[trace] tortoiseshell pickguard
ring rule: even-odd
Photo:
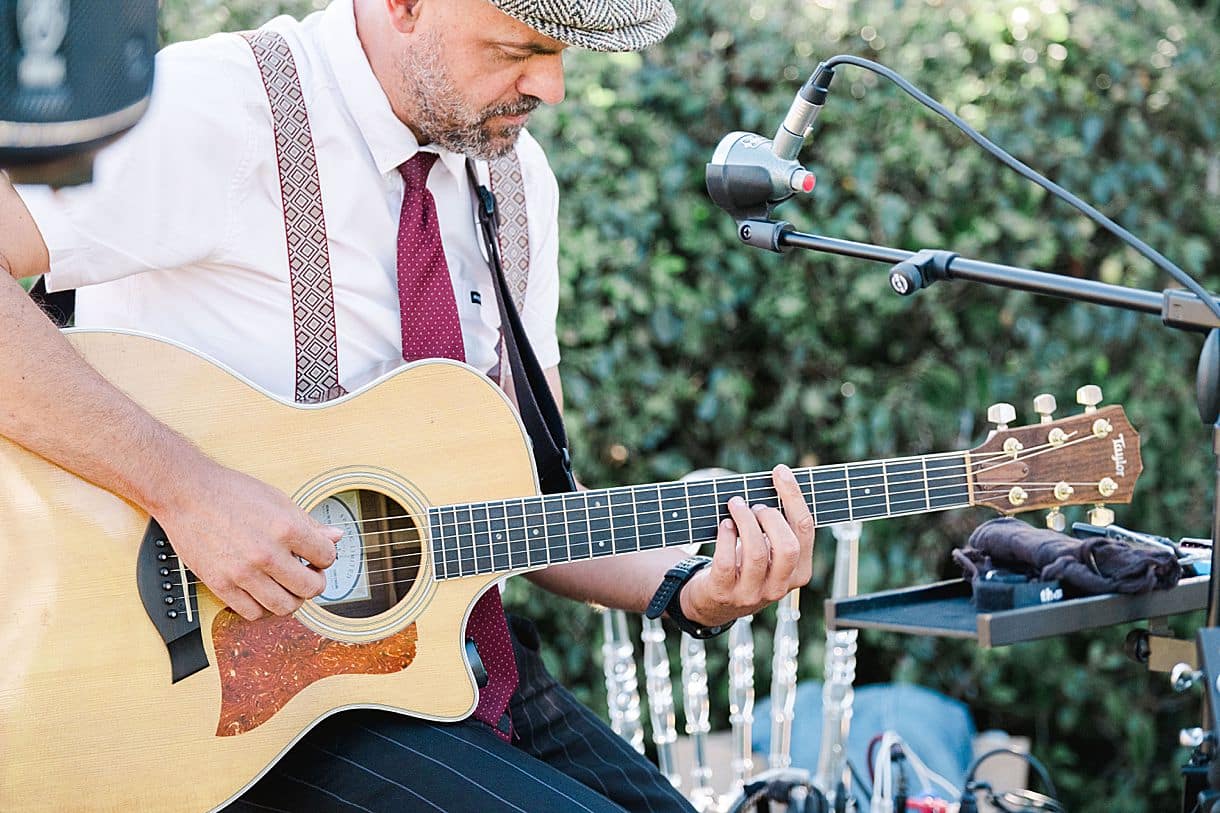
[[[250,622],[226,608],[215,617],[212,632],[222,690],[222,700],[217,736],[236,736],[252,730],[268,720],[304,688],[328,676],[343,674],[390,674],[404,670],[413,662],[416,653],[417,629],[414,623],[391,636],[374,642],[357,644],[338,641],[321,636],[292,617],[273,617]]]

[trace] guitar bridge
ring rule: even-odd
[[[170,659],[172,682],[177,682],[209,666],[203,643],[199,620],[195,577],[177,555],[160,525],[151,517],[139,549],[136,574],[138,592],[148,616],[164,642]]]

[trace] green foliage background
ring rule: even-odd
[[[703,191],[702,170],[720,136],[735,129],[772,133],[798,85],[819,60],[843,51],[873,58],[897,70],[1026,162],[1090,201],[1216,290],[1220,269],[1213,246],[1219,227],[1220,38],[1214,1],[1179,6],[1165,0],[1131,0],[1095,5],[1072,0],[815,0],[678,0],[681,23],[667,43],[642,55],[568,54],[568,102],[537,114],[532,130],[548,149],[561,187],[563,293],[560,322],[568,416],[578,470],[589,484],[611,485],[674,479],[709,464],[756,472],[779,462],[810,464],[967,448],[982,439],[986,405],[1052,391],[1067,406],[1080,383],[1098,382],[1142,430],[1145,467],[1134,506],[1119,510],[1119,522],[1172,535],[1209,536],[1209,437],[1194,411],[1192,383],[1200,339],[1159,329],[1157,319],[952,282],[908,300],[890,294],[884,267],[818,255],[775,256],[737,245],[730,220],[712,207]],[[820,178],[813,200],[787,203],[779,213],[804,231],[911,248],[944,247],[969,256],[1157,290],[1169,281],[1082,216],[1005,170],[895,88],[857,69],[843,68],[804,158]],[[876,634],[861,637],[859,683],[893,679],[919,682],[967,701],[979,724],[1030,736],[1074,812],[1177,810],[1177,728],[1198,723],[1199,695],[1172,695],[1165,679],[1123,658],[1124,627],[988,651],[950,641]],[[869,525],[861,551],[862,592],[955,576],[947,554],[985,514],[957,512]],[[514,581],[508,598],[543,627],[553,670],[595,708],[602,708],[599,618]],[[279,12],[301,15],[324,2],[165,0],[162,21],[167,40],[251,26]],[[816,553],[816,576],[803,596],[801,675],[820,678],[824,653],[821,606],[832,562],[828,533]],[[757,643],[760,687],[769,679],[769,614],[764,614]],[[723,675],[724,653],[713,643],[710,667]],[[1173,622],[1187,635],[1202,621],[1197,615]],[[723,711],[725,681],[713,679]]]

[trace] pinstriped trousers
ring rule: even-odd
[[[307,734],[282,760],[226,810],[233,811],[285,811],[289,813],[330,813],[433,811],[521,811],[564,811],[664,813],[693,813],[693,808],[654,767],[546,673],[539,655],[538,633],[528,621],[509,616],[521,683],[509,707],[515,733],[510,745],[477,720],[442,725],[378,710],[347,711],[328,718]]]

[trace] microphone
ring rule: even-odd
[[[748,132],[732,132],[721,140],[705,170],[707,189],[713,201],[738,221],[769,218],[775,206],[798,193],[810,194],[816,183],[815,176],[796,160],[802,146],[825,102],[834,71],[822,63],[799,90],[773,140]]]
[[[8,169],[13,182],[61,186],[88,182],[91,177],[94,153],[134,125],[146,110],[152,87],[157,37],[157,0],[108,0],[104,2],[71,2],[67,0],[19,0],[0,9],[0,167]]]

